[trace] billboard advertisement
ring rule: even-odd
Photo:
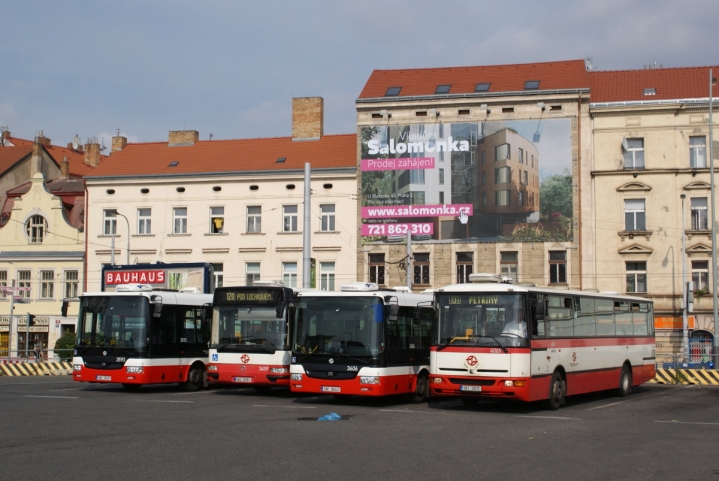
[[[213,266],[208,263],[173,263],[165,264],[160,263],[156,264],[106,265],[102,267],[102,291],[116,291],[117,285],[128,284],[149,284],[158,289],[180,290],[189,287],[195,287],[206,293],[212,293],[214,289]]]
[[[361,234],[364,242],[395,242],[409,233],[417,240],[448,240],[489,242],[570,241],[573,236],[571,120],[566,118],[462,123],[440,123],[366,127],[361,129]]]

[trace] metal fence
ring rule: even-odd
[[[0,363],[4,360],[12,361],[33,362],[54,361],[52,362],[67,360],[71,360],[73,356],[73,349],[57,349],[51,350],[47,349],[43,350],[39,349],[29,348],[30,349],[4,350],[0,350]]]

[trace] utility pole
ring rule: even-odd
[[[407,236],[406,253],[406,287],[408,287],[411,293],[412,289],[413,276],[412,261],[412,256],[411,233],[411,229],[408,228]]]
[[[714,366],[716,369],[717,365],[719,350],[719,323],[718,286],[717,269],[716,220],[715,211],[716,207],[715,198],[714,166],[713,143],[713,121],[712,117],[713,107],[713,80],[712,69],[709,69],[709,146],[710,168],[711,206],[710,210],[712,227],[711,235],[712,241],[712,268],[711,268],[713,280],[713,312],[714,328],[713,337],[714,343],[713,347],[714,361]]]
[[[304,169],[304,184],[303,233],[303,251],[302,288],[311,288],[311,199],[311,184],[310,180],[311,164],[307,162]]]

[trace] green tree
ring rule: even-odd
[[[73,355],[72,349],[74,348],[75,340],[75,334],[68,329],[67,329],[60,338],[56,341],[54,349],[62,351],[57,352],[58,357],[63,361],[67,361],[72,359]]]
[[[541,182],[540,189],[540,215],[545,219],[550,220],[556,212],[569,219],[573,218],[572,201],[572,176],[569,170],[565,169],[563,174],[554,175],[546,178]]]

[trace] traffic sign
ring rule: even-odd
[[[7,294],[11,293],[14,291],[30,291],[31,289],[30,287],[26,287],[6,286],[0,286],[0,293]]]

